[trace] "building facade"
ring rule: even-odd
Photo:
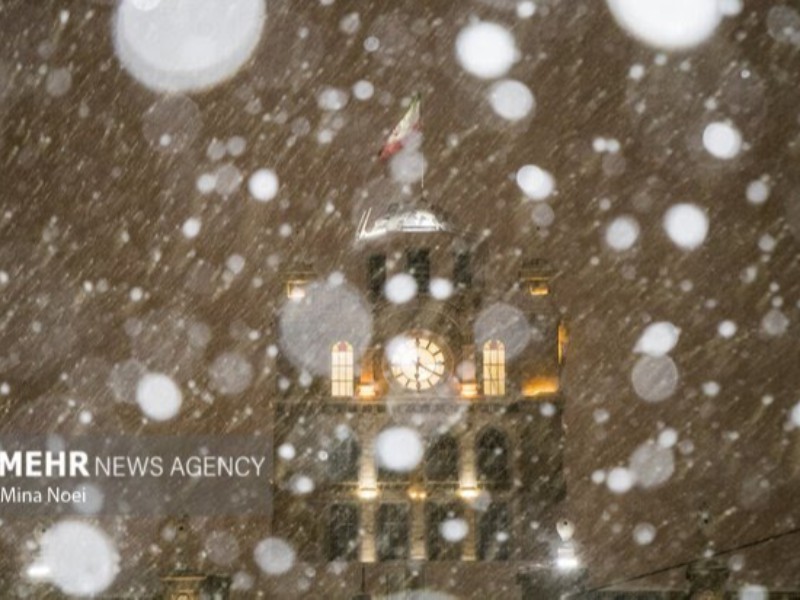
[[[554,303],[553,274],[542,260],[528,259],[517,274],[499,285],[482,270],[491,247],[458,232],[447,219],[426,207],[393,205],[377,217],[369,209],[361,219],[352,255],[345,256],[342,270],[324,276],[311,265],[298,265],[285,274],[285,311],[276,317],[275,329],[282,334],[294,317],[294,349],[287,341],[276,354],[270,417],[274,451],[269,534],[287,541],[297,556],[292,570],[240,594],[229,578],[178,570],[163,579],[164,597],[170,600],[224,599],[234,597],[353,600],[414,598],[425,599],[658,599],[721,600],[740,596],[728,586],[728,570],[722,559],[701,559],[685,565],[686,583],[681,589],[637,589],[636,579],[619,589],[585,589],[586,572],[573,541],[563,463],[565,440],[562,370],[568,349],[566,326]],[[766,598],[800,598],[796,591],[771,591]]]
[[[301,560],[312,564],[337,563],[362,565],[373,586],[364,585],[366,593],[392,593],[414,588],[439,589],[461,598],[509,597],[508,583],[526,569],[552,570],[560,542],[554,525],[562,515],[566,490],[562,467],[564,440],[560,373],[564,358],[565,328],[550,299],[550,274],[542,263],[533,261],[499,291],[485,289],[479,263],[488,249],[458,233],[446,219],[427,208],[394,205],[378,218],[367,212],[362,219],[347,281],[357,288],[372,318],[372,334],[367,344],[346,336],[329,340],[329,373],[304,387],[295,383],[303,377],[289,359],[281,363],[275,419],[274,533],[290,541]],[[408,434],[409,429],[420,434],[424,454],[415,469],[396,469],[378,454],[385,436]],[[324,290],[315,289],[313,267],[306,266],[286,275],[287,302],[303,303]]]

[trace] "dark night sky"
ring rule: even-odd
[[[131,358],[201,380],[213,354],[233,345],[260,367],[266,346],[276,342],[271,326],[281,297],[279,273],[297,259],[312,262],[321,274],[346,266],[360,209],[377,197],[401,193],[375,155],[411,92],[422,91],[426,197],[472,235],[488,231],[486,277],[499,291],[511,286],[523,256],[542,256],[558,270],[553,296],[568,320],[571,335],[565,376],[569,502],[594,585],[692,559],[705,547],[696,515],[704,507],[715,518],[709,536],[718,550],[798,527],[798,432],[786,427],[800,387],[798,324],[800,320],[800,108],[800,50],[769,35],[766,18],[772,2],[745,0],[742,13],[724,19],[711,41],[693,50],[663,55],[624,35],[600,0],[541,1],[533,19],[519,19],[510,0],[432,1],[270,1],[264,35],[251,61],[233,78],[211,90],[178,98],[177,143],[165,151],[156,142],[163,96],[140,85],[122,68],[113,53],[111,0],[4,0],[0,5],[0,265],[9,277],[0,287],[0,380],[11,388],[3,402],[5,432],[26,426],[80,430],[76,414],[88,407],[98,428],[138,427],[135,409],[115,403],[107,381],[115,365]],[[529,85],[536,97],[535,116],[511,124],[494,115],[485,98],[490,84],[464,73],[453,56],[454,36],[473,17],[497,21],[511,29],[523,54],[508,75]],[[667,320],[682,330],[672,355],[681,376],[675,395],[657,405],[640,400],[632,388],[633,348],[646,323]],[[678,431],[675,474],[661,487],[616,495],[590,480],[594,471],[618,466],[664,426]],[[245,176],[263,165],[276,169],[282,182],[278,198],[264,205],[249,200],[245,184],[226,198],[198,193],[196,179],[220,166],[207,155],[209,143],[243,136],[247,150],[231,161]],[[800,536],[788,537],[747,551],[735,581],[782,587],[798,584]],[[685,252],[672,244],[662,228],[662,215],[676,201],[701,205],[710,217],[710,234],[700,249]],[[527,163],[544,166],[557,178],[553,225],[538,228],[513,177]],[[332,118],[317,106],[317,94],[328,85],[347,90],[361,78],[373,83],[376,95],[366,103],[350,98],[332,143],[319,144],[317,134]],[[747,144],[735,160],[719,161],[703,150],[704,125],[722,117],[734,120]],[[642,228],[637,245],[625,253],[614,252],[602,241],[606,224],[622,213],[635,216]],[[207,324],[213,341],[199,356],[185,349],[174,322],[182,318]],[[202,417],[179,426],[226,431],[221,414],[194,398]],[[764,175],[772,182],[769,201],[754,207],[744,198],[748,183]],[[790,322],[783,336],[765,335],[761,319],[777,305]],[[134,320],[157,326],[163,339],[132,343],[126,329]],[[48,72],[67,68],[72,83],[62,96],[47,91]],[[631,530],[642,521],[658,527],[656,541],[637,547]],[[597,153],[591,145],[596,137],[616,138],[622,147],[618,154]],[[188,241],[180,231],[189,216],[202,217],[202,234]],[[361,26],[352,36],[340,31],[340,20],[356,10]],[[4,536],[5,547],[20,547],[32,524]],[[226,275],[226,260],[236,253],[246,260],[240,275]],[[3,559],[4,580],[21,567],[14,551]],[[738,325],[731,340],[717,334],[717,325],[728,318]],[[362,41],[371,34],[382,40],[378,52],[365,53]],[[758,247],[766,233],[777,243],[770,253]],[[641,81],[628,76],[637,62],[646,68]],[[717,396],[703,393],[707,381],[720,384]],[[680,569],[661,580],[681,584]],[[144,301],[130,299],[135,287],[145,290]],[[251,328],[262,332],[258,341],[246,337]]]

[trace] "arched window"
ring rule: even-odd
[[[485,429],[479,436],[476,447],[478,480],[481,485],[491,489],[501,489],[509,487],[511,482],[511,477],[509,461],[509,443],[505,434],[494,428]]]
[[[461,288],[466,288],[470,286],[472,282],[472,275],[470,269],[470,254],[466,251],[461,251],[455,255],[453,275],[454,284]]]
[[[344,340],[333,345],[331,355],[331,394],[335,397],[351,397],[354,393],[354,363],[353,346]]]
[[[359,510],[357,505],[351,503],[333,504],[329,509],[328,532],[328,547],[327,556],[329,561],[340,560],[353,560],[357,558],[359,531]]]
[[[386,254],[371,254],[368,259],[368,286],[370,298],[373,302],[380,299],[386,279]]]
[[[408,272],[416,279],[418,294],[427,294],[429,290],[430,274],[430,251],[424,248],[422,249],[416,249],[408,250],[406,256]]]
[[[462,538],[455,539],[449,530],[457,530],[466,525],[464,518],[464,507],[459,503],[455,502],[445,503],[428,502],[425,506],[426,534],[426,551],[427,559],[432,561],[443,560],[461,560],[463,549]]]
[[[504,503],[492,503],[479,519],[478,528],[478,543],[477,554],[479,560],[508,560],[510,555],[510,546],[511,522],[508,506]]]
[[[315,561],[320,559],[319,536],[321,532],[318,513],[307,502],[301,501],[288,505],[284,504],[280,513],[286,518],[280,524],[276,523],[275,531],[283,538],[292,540],[292,545],[300,558],[309,561]]]
[[[439,484],[448,484],[457,485],[459,480],[459,451],[457,441],[450,435],[445,434],[437,437],[428,449],[425,464],[425,478],[428,483]]]
[[[407,559],[409,555],[410,513],[408,504],[393,503],[379,505],[376,520],[376,527],[377,531],[376,540],[378,559],[382,561]]]
[[[331,481],[338,483],[355,483],[358,479],[360,448],[358,442],[352,434],[342,439],[336,439],[331,447],[328,462],[328,470]]]
[[[483,347],[483,392],[485,396],[501,396],[505,394],[505,349],[503,343],[497,340],[488,340]]]

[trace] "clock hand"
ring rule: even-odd
[[[417,362],[417,370],[421,369],[427,372],[428,374],[433,375],[438,375],[435,370],[432,369],[424,365],[423,365],[419,362]]]

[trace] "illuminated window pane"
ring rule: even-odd
[[[496,340],[490,340],[485,343],[483,349],[483,391],[485,396],[501,396],[505,394],[505,352],[504,345],[500,342]]]
[[[549,294],[549,284],[547,278],[530,278],[527,282],[528,294],[536,296],[543,296]]]
[[[354,362],[353,349],[352,345],[347,342],[339,342],[333,345],[331,356],[331,394],[335,397],[349,397],[354,395]]]

